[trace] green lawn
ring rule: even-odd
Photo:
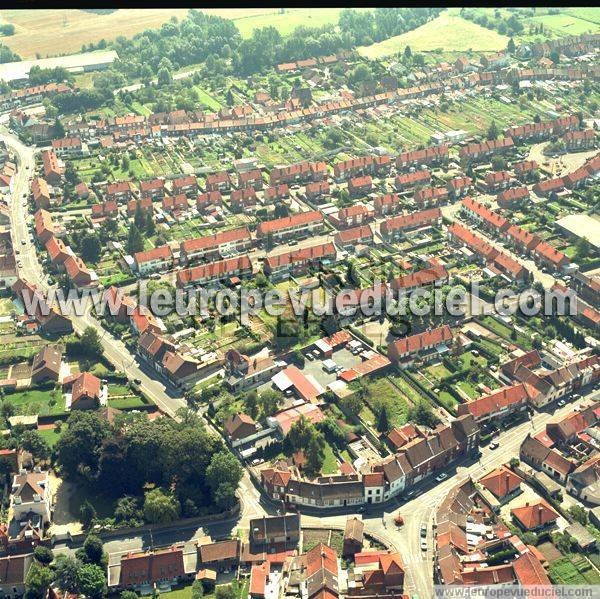
[[[0,316],[5,316],[9,314],[16,309],[12,299],[6,298],[0,298]]]
[[[49,445],[52,448],[56,443],[59,439],[66,426],[64,423],[61,428],[61,432],[57,432],[56,428],[50,429],[38,429],[37,433],[38,432],[41,438],[43,438]]]
[[[148,405],[147,401],[141,397],[134,395],[129,395],[131,396],[115,399],[110,399],[109,397],[108,403],[110,407],[123,410],[124,409],[131,409],[140,408]]]
[[[551,31],[558,36],[563,36],[578,35],[589,32],[597,32],[600,28],[597,24],[568,14],[559,14],[555,15],[546,15],[533,17],[528,21],[538,24],[543,24],[544,28]],[[597,11],[596,16],[597,19]]]
[[[60,414],[65,412],[65,406],[64,397],[60,391],[28,389],[27,390],[5,394],[4,401],[7,401],[15,405],[18,414],[25,415],[53,415]]]
[[[337,460],[332,448],[329,443],[325,443],[325,459],[321,471],[322,475],[335,474],[338,470],[338,465]]]
[[[465,393],[472,399],[479,397],[479,393],[473,385],[467,381],[460,381],[456,383],[455,387],[461,389]]]
[[[193,86],[197,93],[199,101],[205,106],[209,109],[214,111],[218,111],[222,106],[216,99],[200,87],[198,86]]]
[[[430,366],[425,369],[426,372],[433,377],[439,380],[441,380],[451,375],[451,372],[442,363],[438,363]]]

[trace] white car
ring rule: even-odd
[[[448,477],[447,473],[441,473],[441,474],[437,476],[435,480],[438,482],[442,482],[443,481]]]
[[[420,547],[422,551],[427,551],[428,547],[427,540],[423,538],[424,539],[421,539]]]

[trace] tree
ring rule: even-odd
[[[306,459],[306,467],[309,472],[316,475],[320,473],[325,459],[325,451],[324,453],[325,441],[324,436],[315,430],[315,432],[310,439],[307,447],[304,452]]]
[[[405,59],[410,60],[412,57],[412,51],[409,45],[407,45],[404,50],[404,55]]]
[[[148,211],[147,215],[146,216],[145,228],[147,235],[151,236],[155,234],[156,230],[156,226],[153,218],[153,214],[152,211]]]
[[[120,595],[120,599],[139,599],[138,594],[133,591],[127,590],[123,590]]]
[[[204,595],[204,590],[203,585],[201,580],[195,580],[193,584],[192,583],[191,595],[192,599],[202,599]]]
[[[577,241],[575,245],[575,253],[578,259],[582,260],[589,257],[591,249],[591,245],[587,237],[580,237]]]
[[[89,326],[85,328],[85,329],[80,339],[79,344],[81,351],[85,356],[98,358],[103,355],[103,349],[99,334],[96,328]]]
[[[49,444],[41,436],[37,430],[25,430],[21,436],[21,447],[30,453],[37,459],[42,460],[46,460],[50,457],[51,451]]]
[[[340,406],[342,410],[352,417],[357,417],[362,409],[363,403],[360,397],[356,394],[352,394],[345,397],[340,400]]]
[[[157,76],[157,83],[161,86],[169,85],[173,81],[171,71],[165,67],[163,67],[158,71]]]
[[[105,561],[105,555],[102,541],[99,537],[93,534],[89,534],[86,539],[82,547],[83,551],[82,555],[83,557],[82,561],[98,565],[103,566]]]
[[[169,494],[164,493],[160,488],[156,488],[147,492],[144,499],[143,511],[144,517],[149,523],[158,524],[164,524],[169,523],[175,520],[179,517],[180,509],[179,503],[175,497]]]
[[[106,589],[106,583],[104,571],[101,567],[95,564],[82,564],[77,573],[77,581],[81,593],[85,595],[90,599],[99,599],[105,595]]]
[[[560,61],[560,55],[558,51],[556,50],[552,50],[549,55],[549,58],[555,65],[559,63]]]
[[[235,490],[242,477],[243,470],[239,462],[231,452],[226,449],[212,456],[209,466],[206,470],[205,481],[208,486],[211,490],[214,502],[225,510],[232,506],[235,499]]]
[[[574,543],[573,539],[566,533],[558,533],[553,535],[552,536],[552,541],[554,545],[558,548],[561,553],[566,554],[571,553]]]
[[[507,48],[507,52],[510,54],[514,54],[516,49],[516,46],[513,38],[511,37],[508,42]]]
[[[134,254],[143,250],[144,246],[144,241],[140,232],[139,228],[133,223],[129,231],[127,242],[127,250],[130,254]]]
[[[493,120],[488,129],[487,133],[487,137],[489,140],[493,140],[497,139],[499,134],[499,130],[495,120]]]
[[[258,395],[256,391],[252,390],[244,395],[244,404],[246,411],[253,419],[257,418],[259,410]]]
[[[274,414],[278,409],[281,403],[282,399],[281,394],[272,389],[266,389],[260,393],[259,398],[258,398],[261,411],[264,416],[270,416]]]
[[[215,590],[215,599],[236,599],[236,594],[231,584],[227,585],[218,585]]]
[[[78,593],[79,591],[78,572],[81,565],[80,562],[73,557],[62,554],[57,557],[54,566],[54,581],[61,590],[67,593]]]
[[[137,202],[134,217],[134,225],[140,230],[144,229],[146,222],[146,216],[141,206],[141,202]]]
[[[98,236],[94,233],[89,233],[84,235],[81,241],[81,256],[84,261],[88,262],[97,263],[102,253],[102,245]]]
[[[53,125],[53,136],[58,139],[66,137],[65,136],[65,131],[64,127],[61,122],[58,118],[56,118]]]
[[[89,528],[94,520],[97,516],[96,510],[92,504],[85,498],[81,505],[79,510],[79,514],[80,520],[84,528]]]
[[[526,532],[524,533],[523,533],[521,538],[523,542],[527,544],[528,545],[537,545],[538,539],[538,535],[532,532]]]
[[[383,433],[387,433],[390,429],[390,425],[388,413],[388,408],[386,404],[382,404],[379,413],[377,417],[377,428],[378,432]]]
[[[52,581],[53,577],[52,571],[48,568],[36,561],[33,561],[25,579],[26,594],[25,595],[26,599],[42,599],[45,595],[49,586]]]
[[[36,560],[41,564],[45,566],[49,565],[54,559],[54,555],[51,549],[47,547],[42,545],[38,545],[34,550],[33,554]]]
[[[430,405],[423,400],[419,400],[412,406],[408,409],[408,420],[416,422],[418,424],[432,428],[440,421],[434,413]]]
[[[572,505],[568,510],[573,519],[585,527],[588,523],[588,518],[587,513],[584,507],[580,505]]]

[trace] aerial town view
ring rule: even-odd
[[[600,7],[199,8],[0,9],[0,599],[137,599],[422,599],[456,597],[600,597]]]

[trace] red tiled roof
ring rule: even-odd
[[[519,487],[522,481],[521,477],[520,477],[504,465],[485,476],[478,482],[494,494],[498,499],[502,498],[511,493]]]
[[[511,509],[511,515],[517,519],[523,526],[527,530],[529,530],[546,525],[557,520],[559,515],[545,500],[541,499],[536,503]]]

